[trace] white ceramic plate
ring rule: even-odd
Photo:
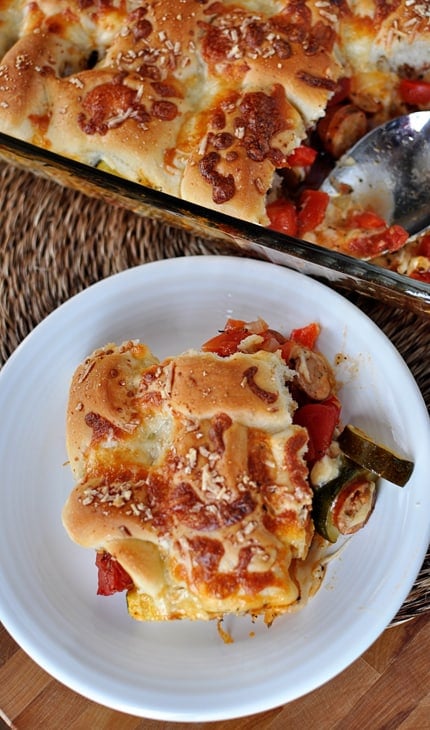
[[[355,307],[325,286],[294,272],[263,262],[227,257],[188,257],[143,265],[110,278],[74,297],[48,317],[23,342],[0,373],[0,505],[0,619],[24,650],[53,676],[84,696],[120,711],[157,719],[188,721],[208,721],[253,714],[298,698],[335,676],[367,649],[396,614],[418,574],[430,537],[430,492],[428,488],[430,431],[427,410],[415,382],[401,357],[377,327]],[[365,529],[350,539],[342,553],[331,563],[322,589],[302,612],[279,618],[270,629],[258,621],[254,626],[245,617],[225,621],[235,643],[224,645],[213,622],[136,623],[127,616],[124,594],[109,598],[96,597],[96,572],[93,553],[71,543],[62,528],[60,512],[73,483],[66,461],[64,421],[69,382],[76,365],[95,348],[111,341],[141,338],[161,357],[198,345],[222,327],[228,316],[245,319],[265,318],[271,326],[285,332],[317,319],[324,329],[319,344],[332,362],[342,352],[337,371],[343,386],[344,420],[353,422],[416,461],[413,476],[405,489],[382,483],[374,514]]]

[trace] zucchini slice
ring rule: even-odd
[[[414,466],[413,462],[403,458],[388,448],[379,444],[372,439],[364,432],[360,429],[352,425],[347,425],[338,438],[338,442],[342,452],[352,460],[364,468],[385,479],[399,486],[403,487],[408,481],[412,473]]]
[[[313,500],[312,515],[316,531],[319,534],[330,542],[335,543],[341,533],[345,535],[354,533],[364,526],[373,510],[376,497],[376,482],[373,474],[344,456],[342,458],[340,472],[335,478],[315,489]]]

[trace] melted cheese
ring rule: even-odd
[[[287,1],[243,0],[204,3],[199,0],[149,0],[145,4],[134,0],[82,3],[77,0],[2,0],[0,11],[0,131],[171,195],[258,224],[269,225],[266,204],[276,185],[276,171],[291,170],[289,154],[308,140],[326,114],[340,78],[350,79],[352,102],[368,115],[372,127],[408,110],[399,95],[399,78],[428,80],[430,64],[430,13],[427,3],[410,0],[389,3],[372,0],[341,0],[333,4],[324,0]],[[306,237],[313,242],[364,259],[362,251],[352,246],[347,225],[326,219],[321,227]],[[350,138],[338,130],[342,142]]]
[[[337,11],[327,19],[317,1],[297,6],[263,0],[242,0],[233,4],[220,2],[205,4],[195,0],[150,1],[144,5],[132,2],[83,5],[75,0],[36,3],[5,0],[0,18],[4,35],[0,97],[0,130],[92,165],[100,164],[125,177],[163,191],[259,223],[268,223],[265,204],[276,168],[287,166],[287,156],[306,136],[309,126],[322,116],[342,69],[334,50]]]
[[[69,456],[78,483],[64,506],[63,522],[71,538],[83,546],[106,551],[118,559],[136,585],[127,598],[130,613],[138,619],[219,618],[226,613],[261,613],[270,619],[295,605],[301,597],[301,583],[296,577],[296,563],[305,564],[314,531],[311,516],[312,495],[305,458],[308,437],[306,429],[291,423],[296,406],[288,386],[294,375],[276,352],[239,353],[225,358],[193,350],[158,363],[145,346],[127,342],[120,347],[110,345],[96,353],[77,369],[71,386],[67,424]]]

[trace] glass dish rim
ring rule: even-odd
[[[353,290],[372,298],[380,297],[392,306],[410,308],[421,314],[430,314],[430,285],[376,265],[264,227],[176,197],[60,154],[4,133],[0,131],[0,158],[7,162],[54,180],[62,185],[106,201],[118,203],[138,214],[157,218],[186,229],[197,235],[229,244],[243,253],[283,265],[340,287]]]

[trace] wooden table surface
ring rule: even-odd
[[[426,612],[404,623],[388,628],[366,652],[340,675],[315,691],[287,705],[256,715],[234,720],[192,724],[191,727],[208,730],[289,730],[313,728],[320,730],[366,730],[430,730],[430,613]],[[131,716],[105,708],[76,694],[53,679],[30,659],[15,643],[2,626],[0,634],[0,728],[10,727],[19,730],[113,730],[183,730],[190,727],[189,723],[155,721]]]

